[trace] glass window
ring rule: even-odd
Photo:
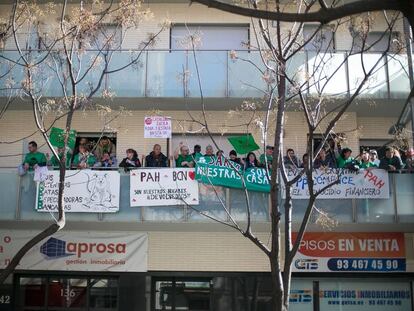
[[[171,29],[171,49],[175,50],[192,49],[192,45],[190,40],[190,36],[196,37],[194,41],[195,47],[201,50],[246,50],[249,39],[249,25],[174,25]]]
[[[86,307],[87,303],[87,279],[63,278],[51,278],[49,282],[48,289],[48,306],[53,307],[78,308],[82,307]]]
[[[89,284],[90,292],[89,305],[92,311],[95,308],[100,310],[105,309],[116,309],[118,302],[118,279],[91,279]]]
[[[320,291],[319,295],[320,299],[320,310],[323,311],[386,311],[407,311],[411,310],[411,294],[409,282],[400,282],[386,281],[387,286],[384,289],[384,280],[379,281],[353,280],[348,280],[342,279],[339,281],[320,281]]]
[[[335,40],[334,36],[333,27],[329,26],[324,26],[318,31],[319,25],[304,25],[303,30],[303,34],[304,42],[307,42],[304,48],[308,51],[315,51],[324,53],[325,52],[333,52],[335,48]]]
[[[46,285],[46,278],[21,278],[20,281],[19,296],[17,300],[19,305],[23,305],[29,307],[42,307],[45,305]]]
[[[309,311],[313,310],[313,280],[297,279],[293,279],[292,281],[290,294],[289,301],[290,305],[289,308],[290,311]]]

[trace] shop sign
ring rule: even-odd
[[[409,282],[396,282],[392,280],[365,280],[367,281],[342,279],[338,281],[320,281],[319,286],[319,302],[321,311],[382,311],[411,311],[411,294]]]
[[[199,205],[199,192],[198,183],[195,179],[195,173],[193,168],[164,168],[162,169],[143,169],[131,170],[130,175],[130,206],[155,206],[178,205]]]
[[[67,170],[65,179],[64,202],[65,212],[107,213],[119,212],[120,182],[120,176],[119,172],[113,171],[72,170],[71,170]],[[39,212],[58,212],[58,199],[59,171],[49,171],[44,181],[37,184],[36,199],[35,209]]]
[[[292,271],[301,272],[406,272],[405,246],[404,237],[404,233],[374,232],[353,233],[341,232],[332,233],[320,232],[313,232],[305,234],[298,251],[293,261]],[[293,241],[297,235],[293,234]]]
[[[112,234],[96,232],[70,232],[58,232],[42,241],[32,248],[22,259],[17,269],[26,270],[59,270],[82,271],[119,271],[142,272],[147,271],[147,260],[148,238],[146,233],[131,233],[127,232],[119,233],[110,232]],[[12,258],[26,242],[38,233],[33,231],[1,231],[0,248],[3,250],[0,253],[0,269],[5,268]]]
[[[171,138],[172,127],[171,124],[171,119],[170,117],[158,116],[146,116],[144,120],[144,138]]]

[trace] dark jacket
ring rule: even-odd
[[[157,156],[159,157],[155,157],[154,152],[151,152],[150,154],[146,156],[145,161],[145,166],[148,167],[167,167],[167,157],[163,154],[162,153]]]
[[[394,156],[391,158],[384,157],[380,162],[379,168],[386,170],[389,170],[389,165],[391,165],[393,166],[398,170],[403,168],[403,164],[401,159],[399,157],[395,156]]]
[[[141,167],[141,164],[138,158],[134,158],[131,160],[127,159],[129,158],[124,158],[119,165],[119,167],[124,167],[126,171],[128,169]]]

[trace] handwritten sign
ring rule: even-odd
[[[198,183],[195,179],[195,174],[194,169],[186,168],[175,168],[165,169],[142,169],[132,170],[130,174],[130,206],[154,206],[177,205],[199,205],[199,194]]]
[[[171,118],[169,117],[157,116],[146,116],[144,120],[144,138],[171,138]]]
[[[64,208],[66,212],[110,213],[119,212],[120,185],[120,172],[110,171],[74,170],[68,170],[66,173],[64,195]],[[35,209],[40,212],[58,212],[58,197],[59,171],[50,171],[44,182],[39,182],[37,186],[36,201]]]
[[[388,172],[384,170],[380,169],[353,171],[338,169],[331,169],[327,170],[315,170],[313,174],[314,190],[317,191],[338,180],[338,183],[330,187],[317,197],[319,199],[348,199],[352,198],[361,199],[389,199],[389,185]],[[304,174],[293,186],[292,191],[292,199],[305,199],[309,198],[308,185],[308,180]],[[288,177],[291,181],[299,172],[295,170],[288,170]],[[282,195],[285,194],[283,190]]]

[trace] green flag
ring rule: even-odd
[[[63,148],[64,146],[64,136],[65,132],[64,130],[59,128],[54,127],[51,129],[50,136],[50,141],[53,146],[57,148]],[[69,133],[68,142],[68,148],[70,148],[71,152],[74,150],[76,141],[76,136],[77,134],[75,130],[71,130]]]
[[[257,150],[260,148],[256,143],[254,140],[253,136],[251,134],[247,134],[247,135],[231,137],[228,138],[229,141],[234,148],[237,153],[240,154],[246,154],[252,151]]]

